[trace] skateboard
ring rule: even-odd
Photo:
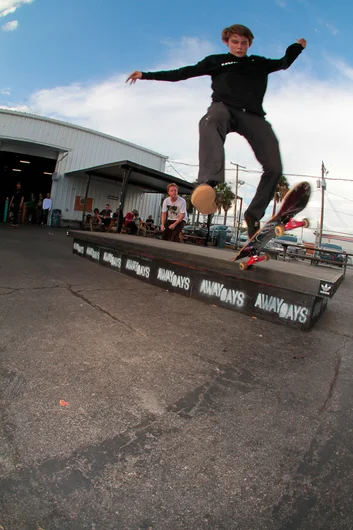
[[[201,184],[196,187],[191,196],[191,201],[194,207],[202,214],[207,215],[211,215],[217,212],[218,208],[216,201],[216,192],[214,188],[207,184]]]
[[[247,261],[242,261],[238,264],[242,270],[246,270],[254,264],[262,261],[266,261],[270,259],[269,254],[261,254],[268,242],[276,236],[281,236],[286,231],[301,227],[309,227],[309,222],[307,218],[300,221],[293,219],[295,215],[302,211],[306,206],[309,200],[311,192],[311,185],[307,182],[300,182],[288,191],[283,200],[277,213],[268,220],[254,235],[251,239],[249,239],[238,253],[231,261],[237,261],[248,257]]]

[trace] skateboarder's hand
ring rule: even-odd
[[[160,231],[164,231],[165,230],[165,226],[163,225],[160,226]]]
[[[298,38],[297,43],[301,44],[301,45],[305,50],[306,46],[306,42],[307,43],[305,39],[303,38],[300,39],[299,40]]]
[[[142,79],[142,72],[138,71],[133,71],[135,72],[132,72],[128,78],[127,77],[126,83],[133,84],[139,79]]]
[[[173,230],[177,225],[177,223],[174,223],[170,225],[169,228],[171,230]]]

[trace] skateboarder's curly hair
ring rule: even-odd
[[[237,35],[242,36],[248,39],[250,45],[252,44],[254,37],[254,36],[250,29],[243,25],[238,24],[234,24],[226,28],[222,31],[221,37],[223,42],[228,42],[229,38],[233,35]]]

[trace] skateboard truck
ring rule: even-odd
[[[267,261],[271,258],[270,257],[268,254],[260,255],[254,254],[245,262],[241,262],[240,261],[239,266],[241,270],[245,270],[251,267],[253,264],[258,263],[262,261]]]
[[[287,231],[302,227],[307,228],[308,228],[310,224],[308,219],[304,218],[302,221],[298,221],[294,219],[290,219],[286,224],[278,224],[275,228],[275,236],[279,236],[283,235],[285,231]]]

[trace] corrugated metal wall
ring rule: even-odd
[[[52,190],[53,208],[61,209],[63,218],[75,220],[81,220],[81,212],[74,211],[74,204],[76,195],[85,196],[86,183],[83,179],[63,177],[66,172],[124,160],[128,160],[164,172],[166,157],[130,143],[93,131],[57,121],[16,112],[0,109],[0,138],[8,139],[36,144],[35,149],[40,145],[54,147],[61,151],[55,168],[59,178],[53,182]],[[152,214],[156,220],[160,208],[161,196],[154,194],[144,195],[137,191],[130,190],[126,200],[126,209],[138,209],[143,217]],[[89,196],[94,198],[94,206],[102,209],[108,201],[115,211],[118,201],[108,200],[108,195],[118,196],[120,187],[116,183],[99,179],[94,179],[91,184]]]
[[[69,205],[74,204],[76,196],[84,197],[87,183],[85,179],[76,177],[65,177],[66,185],[64,186],[60,185],[55,193],[53,192],[54,199],[53,200],[53,208],[60,208],[62,212],[62,218],[66,220],[82,220],[82,212],[73,212]],[[156,222],[160,217],[162,196],[159,194],[148,194],[142,193],[138,189],[130,187],[127,191],[123,214],[125,214],[133,209],[137,209],[140,215],[144,220],[151,214]],[[90,184],[88,197],[93,198],[93,202],[92,209],[97,208],[101,211],[108,202],[113,213],[118,208],[121,186],[115,182],[96,178],[92,178]],[[63,209],[56,205],[59,204],[68,204]]]

